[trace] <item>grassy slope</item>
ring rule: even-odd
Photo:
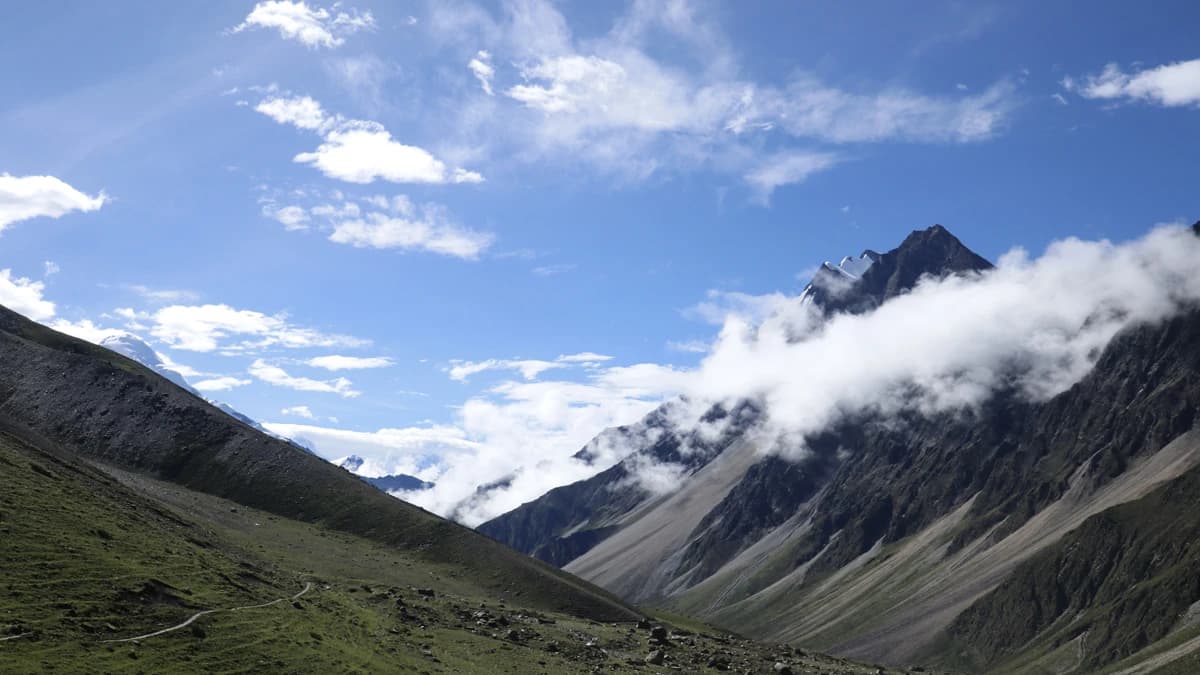
[[[618,671],[647,672],[662,670],[628,663],[648,652],[645,633],[627,624],[610,624],[523,608],[520,596],[499,601],[490,585],[472,577],[460,565],[427,561],[424,557],[352,535],[250,509],[226,500],[121,470],[100,471],[55,448],[49,452],[0,433],[0,568],[6,573],[0,591],[0,635],[26,635],[0,643],[0,672],[488,672],[497,673]],[[700,673],[713,653],[728,652],[734,668],[766,672],[777,659],[827,672],[875,672],[874,668],[739,640],[697,625],[685,626],[693,634],[675,639],[667,661]],[[310,581],[314,589],[295,603],[208,615],[184,629],[136,643],[103,643],[107,639],[130,637],[177,624],[198,610],[255,604],[293,595]],[[436,597],[426,598],[415,589],[432,588]]]
[[[498,594],[521,595],[530,606],[603,620],[635,620],[637,613],[606,591],[518,553],[471,530],[389,496],[327,462],[244,425],[136,363],[100,347],[65,336],[0,307],[0,424],[41,446],[56,445],[95,460],[173,482],[280,516],[321,525],[410,551],[429,563],[453,562]]]

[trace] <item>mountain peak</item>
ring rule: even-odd
[[[985,271],[992,268],[992,264],[968,248],[944,226],[936,224],[928,228],[911,232],[898,247],[882,255],[868,249],[857,259],[847,257],[839,267],[826,262],[817,272],[804,295],[810,297],[828,312],[862,312],[877,306],[890,298],[912,289],[921,277],[928,276],[940,277],[955,274]]]
[[[1198,236],[1200,236],[1200,221],[1197,221],[1192,227],[1193,232]]]

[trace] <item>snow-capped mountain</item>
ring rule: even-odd
[[[127,333],[120,335],[115,335],[104,338],[99,345],[127,357],[153,370],[173,383],[196,395],[201,396],[199,392],[189,385],[183,375],[167,366],[161,356],[147,344],[132,334]]]
[[[258,422],[223,402],[205,397],[188,383],[182,374],[168,366],[164,358],[149,345],[133,334],[126,334],[110,336],[102,340],[100,345],[135,361],[159,374],[174,384],[203,399],[235,419],[259,431],[273,435]]]
[[[406,474],[385,474],[377,467],[360,456],[356,455],[350,455],[330,461],[336,465],[354,474],[363,480],[386,492],[396,492],[420,490],[425,490],[433,487],[434,484]]]

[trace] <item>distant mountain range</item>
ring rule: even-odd
[[[630,601],[701,617],[758,638],[796,643],[837,654],[897,664],[923,662],[969,671],[1090,672],[1125,659],[1143,660],[1169,648],[1200,649],[1200,439],[1200,309],[1118,333],[1083,380],[1047,401],[1033,402],[1003,387],[973,414],[853,415],[804,440],[809,452],[796,461],[763,451],[752,430],[763,411],[755,401],[709,410],[708,417],[727,419],[721,438],[671,424],[664,408],[631,426],[604,432],[635,440],[631,453],[619,462],[479,526],[478,531],[605,587]],[[822,266],[801,297],[827,314],[868,312],[912,290],[921,278],[977,274],[993,267],[940,225],[909,235],[898,248]],[[661,495],[628,479],[643,462],[668,462],[683,469],[678,488]],[[586,447],[577,457],[592,460]]]
[[[404,492],[431,489],[434,484],[409,475],[401,474],[396,474],[380,476],[369,476],[359,473],[364,465],[364,459],[356,455],[351,455],[344,458],[332,460],[336,465],[358,476],[363,480],[386,492]]]

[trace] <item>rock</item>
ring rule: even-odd
[[[504,639],[509,641],[516,642],[520,641],[520,634],[517,630],[513,629],[509,629],[504,635]]]
[[[662,650],[653,650],[645,657],[644,662],[651,665],[662,665],[664,661],[665,655]]]
[[[642,619],[637,622],[637,628],[641,630],[648,630],[652,628],[652,625],[650,621],[646,619]]]
[[[720,655],[715,655],[709,659],[707,663],[707,667],[722,671],[728,670],[730,663],[729,659],[727,657]]]
[[[651,629],[650,638],[653,640],[662,642],[667,640],[668,632],[666,628],[662,626],[656,626]]]
[[[773,670],[776,675],[793,675],[793,671],[787,663],[781,662],[776,662],[773,667]]]
[[[552,653],[556,653],[560,651],[560,648],[557,642],[551,642],[545,647],[545,651]]]
[[[427,588],[423,588],[417,590],[418,595],[428,598],[435,598],[437,593],[432,589]]]

